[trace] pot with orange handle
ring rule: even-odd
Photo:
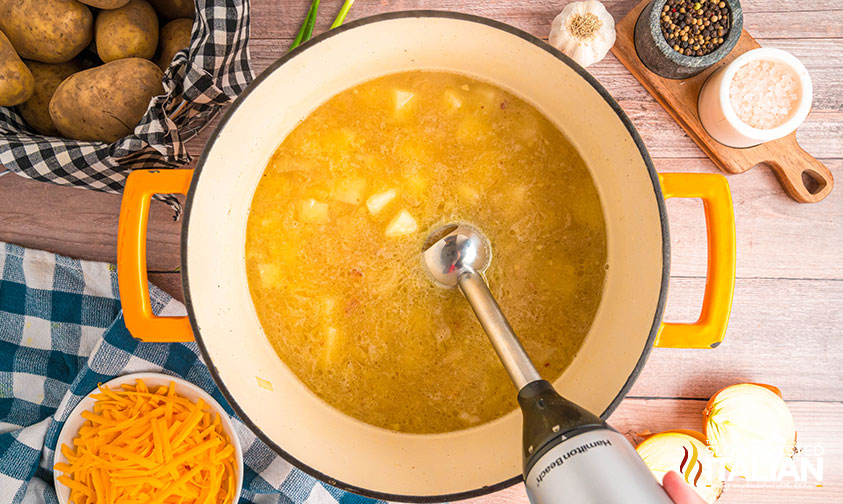
[[[483,495],[521,481],[521,418],[517,411],[475,428],[434,435],[405,434],[373,427],[336,411],[315,396],[280,360],[262,331],[250,293],[245,272],[245,230],[251,199],[267,161],[281,141],[309,112],[338,92],[381,75],[411,69],[447,69],[498,84],[533,103],[569,137],[588,166],[600,196],[607,232],[607,273],[600,306],[585,341],[570,366],[552,385],[559,393],[605,419],[614,410],[635,381],[653,347],[713,349],[723,340],[731,307],[735,269],[735,234],[732,204],[727,180],[718,174],[657,173],[641,139],[619,106],[595,79],[555,49],[512,27],[472,15],[426,11],[385,14],[358,20],[319,36],[275,62],[231,106],[209,141],[195,170],[139,170],[128,177],[121,213],[118,268],[126,327],[135,337],[147,341],[186,341],[195,338],[219,387],[241,419],[274,450],[301,469],[337,487],[372,497],[399,501],[432,502]],[[665,198],[701,198],[706,218],[708,245],[708,268],[704,297],[698,321],[683,324],[662,322],[670,270],[670,244]],[[188,316],[174,319],[152,315],[146,283],[145,232],[150,197],[157,193],[187,193],[182,230],[181,275]]]

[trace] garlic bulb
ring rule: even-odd
[[[593,0],[570,2],[552,22],[549,38],[549,43],[564,53],[582,66],[586,67],[603,59],[616,40],[614,21],[612,17],[600,1]]]

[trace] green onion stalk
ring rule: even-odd
[[[317,12],[320,4],[320,0],[313,0],[311,4],[305,19],[294,41],[289,50],[294,49],[311,38],[315,25]],[[338,14],[330,28],[332,29],[341,25],[344,21],[355,0],[345,0]]]

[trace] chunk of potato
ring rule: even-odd
[[[318,223],[323,223],[329,221],[329,205],[326,203],[320,202],[310,197],[309,199],[301,200],[298,206],[298,220],[303,222]]]
[[[478,98],[487,106],[495,104],[498,102],[500,96],[497,90],[489,86],[481,85],[476,87],[473,91]]]
[[[119,59],[131,57],[150,59],[154,56],[158,45],[159,31],[158,18],[154,9],[146,0],[130,0],[126,5],[117,9],[100,11],[96,19],[95,29],[97,52],[102,61],[106,63]]]
[[[319,366],[325,368],[333,363],[337,354],[337,348],[341,343],[343,334],[340,333],[337,328],[333,326],[334,312],[336,305],[336,300],[330,297],[326,297],[322,299],[320,314],[324,319],[325,324],[324,343],[321,354],[319,357]]]
[[[521,127],[514,130],[514,132],[524,145],[529,147],[534,146],[541,137],[541,124],[537,118],[529,116],[531,117],[525,117],[521,119],[522,123]]]
[[[473,114],[469,114],[462,117],[462,118],[457,126],[457,138],[462,141],[475,142],[482,142],[489,130],[489,126],[487,122],[479,116]]]
[[[362,203],[364,194],[367,184],[366,180],[362,178],[355,178],[342,181],[339,185],[333,196],[334,199],[343,202],[355,205]]]
[[[396,147],[396,153],[399,157],[399,161],[404,167],[405,173],[421,170],[430,166],[430,153],[421,142],[413,138],[406,138]]]
[[[413,233],[419,229],[416,221],[408,211],[404,209],[399,212],[389,223],[386,228],[385,234],[389,237],[395,237],[402,236]]]
[[[419,196],[423,195],[428,188],[430,182],[429,177],[420,171],[417,171],[404,178],[409,192],[413,195]]]
[[[480,418],[476,415],[470,414],[464,411],[462,411],[458,414],[458,418],[464,422],[469,425],[474,425],[480,423]]]
[[[460,184],[456,189],[457,193],[461,198],[465,202],[472,204],[479,202],[480,198],[480,193],[474,187],[464,184]]]
[[[389,190],[372,195],[367,199],[366,204],[370,214],[375,215],[379,213],[387,204],[395,198],[397,192],[393,189],[389,189]]]
[[[337,347],[341,340],[339,332],[335,327],[330,326],[326,328],[324,336],[324,343],[321,354],[319,358],[319,367],[325,369],[333,363],[337,354]]]
[[[275,288],[279,286],[282,277],[281,273],[281,269],[279,265],[272,263],[263,263],[258,265],[258,272],[261,284],[265,288]]]
[[[93,37],[93,16],[88,7],[76,0],[2,0],[0,4],[0,28],[9,39],[20,57],[46,63],[62,63],[71,60],[89,45]]]
[[[510,188],[509,192],[511,197],[511,201],[521,204],[525,202],[529,191],[529,187],[525,184],[519,184]]]
[[[459,109],[463,106],[463,101],[457,94],[454,90],[449,89],[444,92],[443,97],[444,101],[446,105],[451,111],[455,111]]]
[[[411,92],[406,91],[398,89],[396,89],[394,93],[395,103],[394,101],[396,111],[400,111],[402,109],[413,99],[415,95]]]
[[[322,299],[322,312],[326,319],[331,320],[333,319],[333,316],[336,305],[336,300],[327,296],[326,298]]]
[[[308,152],[322,152],[331,153],[338,158],[343,156],[354,150],[357,135],[350,128],[337,128],[313,136],[308,143]]]

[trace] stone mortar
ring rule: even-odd
[[[739,0],[724,0],[729,5],[731,14],[730,28],[726,35],[722,44],[712,52],[703,56],[687,56],[679,53],[669,46],[661,32],[660,22],[661,12],[667,0],[653,0],[640,14],[636,23],[634,33],[634,44],[639,58],[649,70],[663,77],[673,79],[684,79],[694,76],[723,59],[735,46],[742,32],[743,17]]]

